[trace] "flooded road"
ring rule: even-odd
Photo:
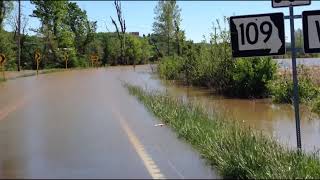
[[[68,71],[23,78],[0,83],[0,178],[139,178],[215,178],[219,177],[205,163],[191,147],[178,139],[174,133],[167,127],[154,127],[158,122],[135,98],[129,95],[126,89],[122,87],[120,79],[127,77],[140,77],[141,73],[134,73],[132,69],[115,67],[106,69],[93,69]]]
[[[137,71],[137,73],[127,75],[123,74],[123,80],[129,81],[129,82],[146,88],[151,90],[153,89],[164,90],[172,95],[189,99],[201,105],[210,110],[225,114],[228,117],[242,122],[255,129],[260,130],[266,134],[274,137],[283,144],[291,148],[296,148],[296,137],[294,111],[293,106],[285,104],[274,104],[268,99],[251,100],[243,99],[229,99],[221,96],[217,96],[208,90],[204,89],[182,86],[171,82],[159,80],[157,76],[151,74],[150,66],[145,66],[145,67]],[[316,150],[320,150],[320,116],[310,112],[307,108],[302,106],[300,109],[301,115],[301,128],[303,149],[310,152]]]
[[[294,148],[296,144],[295,135],[295,125],[293,108],[289,105],[276,105],[267,100],[254,100],[230,99],[213,95],[210,91],[203,89],[179,86],[167,81],[160,80],[151,71],[150,65],[145,66],[137,66],[136,71],[131,67],[110,67],[106,69],[93,69],[68,71],[23,78],[8,81],[0,84],[0,178],[163,178],[218,178],[217,174],[211,170],[191,147],[178,139],[175,134],[167,127],[154,127],[159,121],[152,116],[143,106],[122,87],[121,82],[125,81],[152,90],[164,90],[172,95],[182,97],[201,104],[209,110],[213,110],[240,121],[257,130],[261,130],[268,135],[274,136],[282,143]],[[306,108],[302,108],[302,140],[303,148],[308,151],[320,148],[320,120],[318,116],[311,113]]]

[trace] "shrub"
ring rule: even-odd
[[[182,80],[181,78],[181,74],[183,66],[183,59],[180,57],[164,57],[160,62],[158,68],[159,73],[162,78],[164,78],[168,80]]]
[[[236,61],[234,70],[232,74],[232,81],[231,86],[228,92],[229,95],[240,97],[264,97],[268,95],[267,83],[271,80],[274,79],[274,75],[276,71],[277,66],[275,62],[271,58],[267,57],[254,57],[252,58],[243,58]]]
[[[316,113],[319,114],[320,114],[320,96],[319,96],[313,100],[311,106],[311,110]]]
[[[281,103],[292,103],[293,101],[293,81],[290,73],[278,76],[274,81],[269,82],[268,87],[269,90],[271,95],[274,102]],[[307,103],[311,101],[316,98],[319,94],[319,90],[315,84],[312,81],[310,77],[306,72],[303,67],[299,67],[299,72],[305,72],[302,74],[298,75],[298,84],[299,98],[300,102],[305,103]]]
[[[84,68],[89,66],[89,62],[87,57],[83,56],[77,56],[79,57],[75,57],[71,58],[69,63],[73,66],[70,67],[79,67]]]

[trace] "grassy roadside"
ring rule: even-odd
[[[181,99],[177,99],[158,92],[148,92],[139,87],[125,84],[131,95],[135,96],[157,117],[174,130],[175,130],[179,137],[184,139],[200,152],[201,156],[219,171],[220,175],[227,178],[255,178],[259,179],[272,178],[279,178],[283,179],[292,178],[320,178],[320,159],[317,153],[309,155],[286,149],[280,145],[274,140],[252,130],[236,122],[224,118],[217,114],[209,115],[200,107],[190,104],[183,103]]]

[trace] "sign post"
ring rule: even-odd
[[[65,69],[68,69],[68,53],[66,51],[64,55],[65,65]]]
[[[3,79],[4,80],[6,80],[5,73],[5,68],[4,64],[6,60],[6,58],[4,54],[0,54],[0,63]]]
[[[36,50],[35,54],[35,58],[37,69],[37,74],[38,76],[39,65],[41,58],[40,50]]]
[[[242,16],[234,16],[230,18],[231,43],[232,47],[232,53],[233,57],[265,56],[270,55],[280,55],[285,54],[284,19],[290,19],[291,43],[292,67],[293,89],[293,100],[296,124],[297,147],[299,152],[301,151],[301,138],[300,123],[299,100],[298,80],[296,66],[296,54],[295,39],[294,20],[303,17],[300,15],[294,15],[294,6],[309,5],[311,4],[311,0],[272,0],[272,7],[276,8],[283,7],[289,7],[290,16],[283,16],[283,13],[266,14]],[[305,11],[303,14],[304,47],[305,53],[311,53],[320,52],[320,11]]]
[[[296,66],[296,53],[295,38],[294,19],[302,18],[301,17],[301,15],[294,15],[294,6],[309,5],[311,4],[311,0],[273,0],[272,3],[272,7],[276,8],[281,7],[289,7],[289,16],[286,16],[285,19],[289,19],[290,21],[291,44],[292,67],[293,88],[293,100],[295,115],[296,127],[296,131],[297,147],[300,152],[302,148],[301,141],[300,119],[299,102],[299,95],[298,82]]]
[[[292,4],[289,8],[290,14],[290,24],[291,42],[291,47],[292,63],[292,67],[293,85],[293,96],[294,106],[296,125],[296,130],[297,144],[298,150],[301,150],[301,141],[300,122],[299,101],[298,87],[298,83],[296,65],[296,54],[295,39],[294,20],[294,14],[293,7]]]

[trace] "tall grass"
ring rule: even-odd
[[[136,86],[125,84],[131,94],[135,96],[153,113],[167,125],[173,129],[179,136],[188,142],[213,166],[219,171],[221,176],[228,178],[308,178],[320,178],[320,160],[318,154],[306,154],[303,152],[298,152],[284,148],[272,139],[254,131],[235,121],[227,120],[223,117],[217,114],[210,115],[201,107],[184,102],[178,98],[174,98],[159,92],[148,92]]]

